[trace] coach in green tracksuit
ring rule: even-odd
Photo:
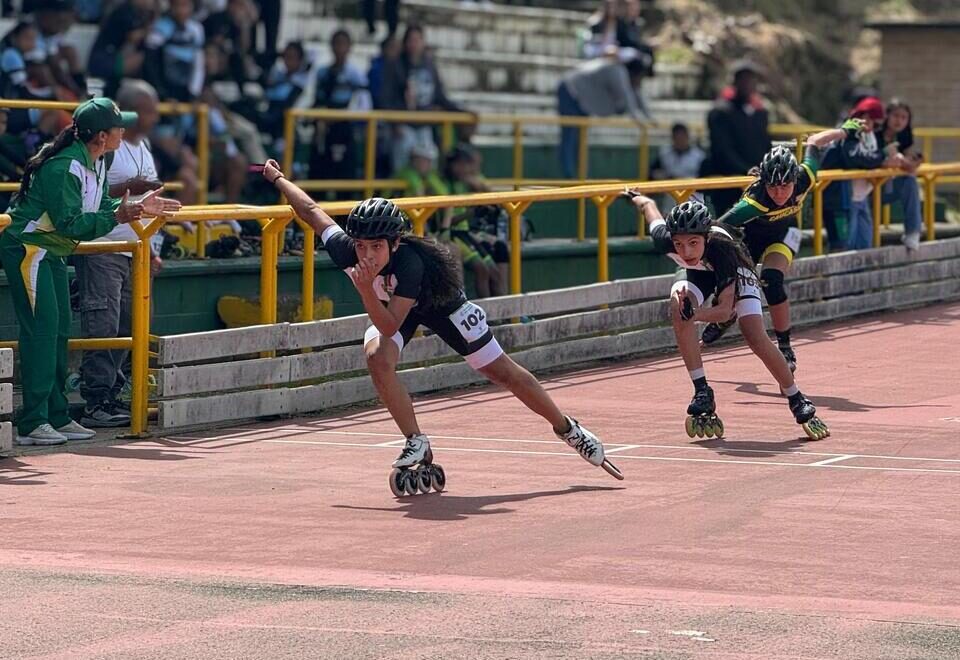
[[[156,191],[138,201],[110,198],[103,155],[120,147],[125,127],[136,121],[136,113],[121,113],[111,99],[97,98],[82,103],[73,113],[74,122],[27,163],[20,188],[8,212],[13,222],[0,236],[0,256],[8,281],[20,330],[19,340],[23,409],[18,419],[18,444],[57,445],[71,439],[86,439],[95,434],[70,419],[64,387],[67,376],[67,343],[71,322],[68,279],[65,259],[80,242],[104,236],[118,224],[138,220],[142,215],[157,216],[179,208],[179,202],[158,197]]]

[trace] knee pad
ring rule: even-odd
[[[766,268],[761,271],[761,285],[766,299],[769,306],[774,306],[787,301],[788,297],[787,290],[784,281],[784,275],[781,271],[770,268]]]

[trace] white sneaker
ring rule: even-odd
[[[72,421],[56,430],[68,440],[84,440],[93,438],[96,434],[96,432],[82,426],[75,421]]]
[[[570,425],[570,429],[565,433],[556,433],[557,437],[564,441],[571,447],[578,451],[581,456],[590,463],[595,466],[600,466],[603,462],[605,457],[603,445],[593,433],[583,427],[574,418],[565,417]]]
[[[23,446],[51,446],[63,444],[67,442],[67,438],[56,430],[49,424],[45,423],[40,425],[31,432],[25,436],[17,435],[17,444]]]
[[[406,443],[399,456],[391,465],[395,468],[404,468],[432,460],[432,453],[430,447],[429,439],[423,434],[419,434],[406,439]]]
[[[904,234],[901,239],[902,242],[908,250],[912,251],[918,249],[920,244],[920,232],[914,233]]]

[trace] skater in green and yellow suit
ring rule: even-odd
[[[65,260],[79,244],[105,235],[118,224],[139,220],[143,215],[156,216],[180,209],[177,201],[159,197],[155,191],[138,200],[110,198],[103,155],[120,147],[125,128],[136,120],[136,113],[121,113],[111,99],[95,98],[80,104],[73,114],[74,121],[27,163],[20,188],[8,211],[13,223],[0,235],[0,258],[7,277],[20,330],[19,339],[20,370],[23,393],[23,409],[18,418],[18,443],[22,445],[56,445],[71,439],[87,439],[95,434],[70,419],[64,387],[67,374],[67,343],[71,322],[68,275]]]

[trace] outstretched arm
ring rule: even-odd
[[[317,235],[321,235],[328,227],[335,226],[336,222],[320,208],[312,198],[304,191],[286,178],[275,160],[269,159],[264,165],[262,175],[278,189],[286,198],[298,216],[313,228]]]
[[[628,189],[621,194],[643,213],[645,222],[647,223],[648,231],[658,251],[663,254],[668,254],[674,250],[673,244],[665,222],[654,200],[647,196]]]

